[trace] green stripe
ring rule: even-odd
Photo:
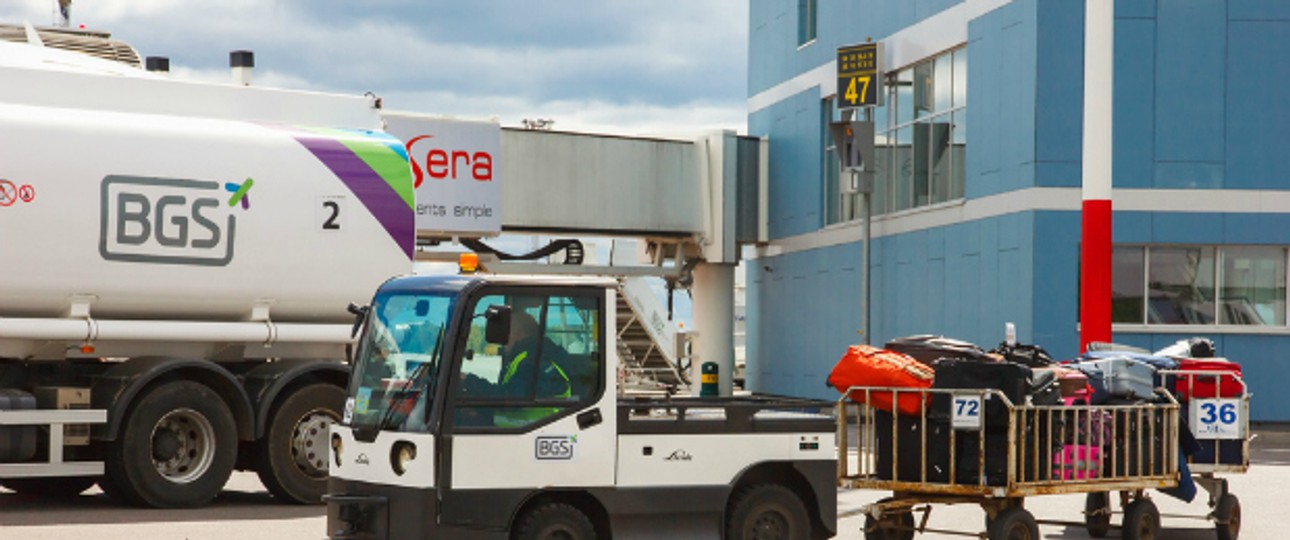
[[[309,129],[309,131],[332,137],[353,152],[387,183],[411,209],[415,209],[414,188],[410,167],[406,155],[397,152],[382,140],[372,136],[366,136],[356,132],[334,129]]]
[[[517,355],[511,362],[502,380],[503,385],[507,384],[515,374],[520,364],[527,356],[527,350]]]
[[[252,186],[254,182],[252,178],[247,178],[237,191],[233,194],[228,203],[230,207],[234,206],[243,199],[243,198]]]

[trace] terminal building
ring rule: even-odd
[[[750,2],[748,134],[769,138],[768,234],[747,266],[747,383],[753,391],[835,398],[823,381],[847,346],[863,341],[862,274],[871,273],[871,343],[914,334],[940,334],[992,347],[1004,339],[1005,322],[1015,323],[1019,342],[1039,344],[1061,360],[1079,354],[1079,271],[1085,2],[1046,0],[759,0]],[[1286,288],[1290,239],[1290,106],[1282,90],[1290,80],[1290,57],[1273,44],[1290,43],[1290,4],[1282,0],[1115,0],[1113,143],[1113,340],[1153,350],[1194,335],[1212,338],[1220,354],[1241,363],[1252,393],[1252,421],[1290,422],[1290,394],[1277,387],[1290,379],[1290,331]],[[856,113],[874,124],[872,247],[867,269],[863,258],[863,206],[834,153],[830,125],[839,120],[836,49],[865,42],[881,43],[882,104]]]

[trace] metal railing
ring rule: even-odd
[[[1050,493],[1072,493],[1173,487],[1178,481],[1179,404],[1170,393],[1158,389],[1159,403],[1124,405],[1015,405],[999,390],[853,387],[837,402],[838,480],[843,487],[937,494],[1012,497]],[[869,406],[876,399],[894,404],[920,403],[918,416],[895,414]]]

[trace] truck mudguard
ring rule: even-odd
[[[347,364],[309,360],[282,360],[264,364],[253,369],[244,376],[243,385],[255,412],[254,438],[259,439],[264,435],[269,423],[268,416],[271,408],[283,390],[303,380],[308,380],[333,384],[343,389],[347,386],[350,368]]]
[[[91,408],[108,410],[107,423],[92,426],[93,438],[100,440],[115,440],[130,404],[150,384],[171,374],[184,373],[181,378],[202,383],[210,387],[224,399],[232,412],[237,426],[239,439],[246,441],[253,440],[253,428],[251,403],[235,376],[216,364],[205,360],[159,357],[140,357],[124,362],[109,369],[94,382],[91,394]]]

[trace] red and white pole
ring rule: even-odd
[[[1084,352],[1091,341],[1111,341],[1112,258],[1112,156],[1114,33],[1114,0],[1086,0],[1084,78],[1083,155],[1082,170],[1082,217],[1080,291],[1080,351]]]

